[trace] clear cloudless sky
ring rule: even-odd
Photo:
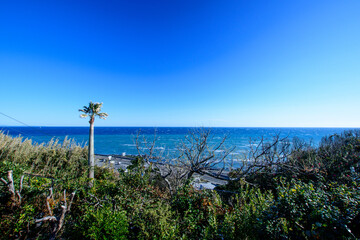
[[[0,5],[0,79],[1,83],[0,112],[30,125],[39,126],[88,126],[88,121],[79,118],[78,109],[92,101],[105,103],[102,110],[110,115],[107,120],[96,120],[96,126],[158,126],[289,127],[360,127],[360,0],[306,0],[302,1],[232,0],[168,0],[94,1],[88,0],[36,1],[1,0]],[[0,125],[22,125],[9,118],[0,115]]]

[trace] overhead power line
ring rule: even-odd
[[[45,134],[37,128],[33,126],[31,126],[17,119],[6,114],[2,112],[0,112],[0,114],[13,120],[27,127],[31,128],[35,130],[39,133],[45,136],[52,137],[54,137],[46,134]],[[25,135],[26,134],[19,131],[15,130],[16,131],[21,133]]]
[[[0,113],[1,114],[15,121],[28,127],[33,127],[29,125],[16,119],[1,112]]]

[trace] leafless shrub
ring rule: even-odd
[[[190,180],[194,174],[207,175],[212,177],[222,179],[221,175],[225,168],[225,158],[232,152],[234,148],[228,149],[224,147],[225,137],[219,142],[213,143],[213,136],[210,129],[200,128],[192,130],[179,145],[178,148],[177,155],[170,155],[169,153],[165,153],[164,149],[156,147],[156,142],[158,138],[155,133],[151,140],[138,133],[134,140],[139,154],[146,164],[152,167],[166,183],[171,195],[175,192],[177,188]]]

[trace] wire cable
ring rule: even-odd
[[[39,129],[33,126],[31,126],[23,122],[12,117],[8,115],[3,113],[4,112],[0,112],[0,114],[13,120],[27,127],[31,128],[35,130],[42,135],[45,136],[52,138],[55,136],[52,136],[45,134],[41,131],[39,131]],[[28,135],[17,130],[12,129],[14,130],[12,131],[15,131],[23,134],[24,135]]]
[[[32,127],[33,126],[27,125],[27,124],[16,119],[1,112],[0,113],[1,114],[15,121],[28,127]]]

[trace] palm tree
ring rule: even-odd
[[[90,100],[89,106],[84,106],[83,109],[79,109],[80,112],[84,112],[79,116],[82,118],[90,117],[90,122],[89,120],[90,125],[89,136],[89,145],[88,162],[90,169],[89,176],[90,180],[94,178],[94,167],[95,163],[94,150],[94,121],[96,116],[97,116],[102,119],[106,119],[107,116],[108,118],[108,113],[101,113],[101,108],[103,103],[94,103]]]

